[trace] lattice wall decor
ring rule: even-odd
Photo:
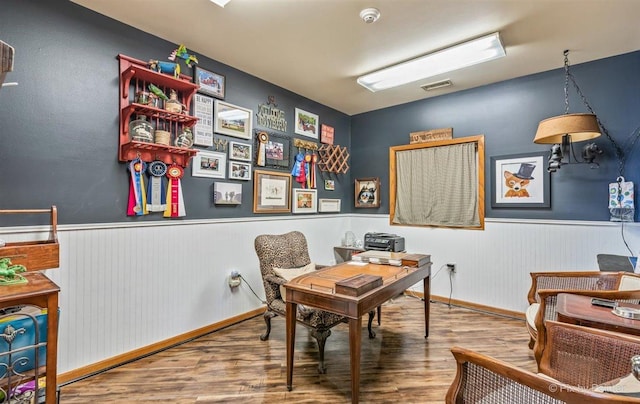
[[[349,155],[347,147],[341,147],[338,145],[333,145],[323,144],[319,147],[318,151],[320,159],[318,166],[321,171],[339,174],[347,173],[349,169],[348,161]]]

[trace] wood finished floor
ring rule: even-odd
[[[327,373],[322,375],[317,373],[317,345],[305,327],[298,326],[292,392],[286,390],[285,323],[282,317],[273,318],[270,340],[263,342],[257,337],[265,330],[262,315],[254,318],[167,350],[63,387],[60,391],[60,403],[101,403],[105,402],[138,403],[148,402],[187,403],[239,402],[246,403],[345,403],[350,402],[350,387],[348,329],[346,324],[335,327],[327,341],[325,353]],[[531,371],[536,369],[534,357],[527,346],[528,336],[524,321],[495,316],[439,303],[431,303],[430,337],[425,340],[420,299],[404,296],[390,301],[383,306],[382,325],[373,327],[378,336],[370,341],[363,329],[360,403],[442,403],[448,388],[455,375],[455,362],[449,348],[457,344],[503,360]]]

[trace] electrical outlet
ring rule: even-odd
[[[238,287],[241,283],[241,276],[239,272],[235,270],[232,270],[228,280],[229,287],[232,288]]]
[[[455,273],[456,271],[456,263],[446,263],[447,267],[450,272]]]

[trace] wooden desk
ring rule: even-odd
[[[430,281],[431,261],[420,267],[400,267],[374,264],[356,265],[345,263],[303,275],[292,280],[285,284],[286,292],[286,323],[287,387],[290,392],[292,388],[297,303],[303,304],[348,317],[352,403],[357,403],[359,398],[360,361],[361,349],[362,316],[388,300],[402,293],[408,288],[421,280],[423,281],[424,293],[425,339],[429,335],[429,313]],[[356,297],[335,293],[335,283],[358,274],[381,275],[384,283],[379,287]]]
[[[559,293],[557,299],[557,317],[558,321],[587,327],[596,328],[640,336],[640,320],[626,319],[613,314],[610,308],[591,305],[591,297],[564,293]],[[640,305],[621,303],[619,305],[625,307],[629,307],[640,308]]]
[[[22,275],[29,280],[27,284],[20,285],[2,286],[0,290],[0,309],[21,305],[34,305],[43,308],[47,308],[46,379],[46,391],[45,395],[46,403],[52,404],[56,402],[57,376],[58,300],[58,295],[60,288],[52,281],[43,274],[39,272],[29,272]]]

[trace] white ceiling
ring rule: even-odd
[[[189,50],[229,65],[313,100],[351,115],[562,67],[564,50],[569,48],[571,65],[638,50],[640,46],[640,0],[232,0],[224,9],[207,0],[71,0],[76,3],[176,44],[185,44]],[[508,57],[372,94],[355,81],[359,75],[499,30]],[[376,23],[366,24],[359,17],[360,10],[373,6],[380,10],[382,16]],[[426,92],[419,86],[443,79],[452,79],[453,87]]]

